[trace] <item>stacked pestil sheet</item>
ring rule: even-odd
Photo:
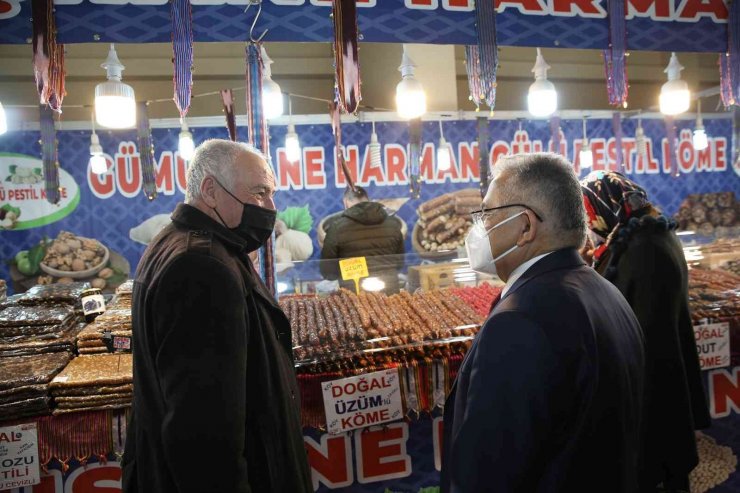
[[[67,352],[41,354],[0,358],[0,420],[5,421],[25,417],[49,414],[49,402],[48,391],[50,382],[70,361],[71,355]]]
[[[71,361],[63,371],[53,379],[50,385],[51,394],[55,404],[54,415],[64,414],[73,412],[125,408],[131,406],[133,387],[132,364],[132,354],[97,354],[80,356]]]

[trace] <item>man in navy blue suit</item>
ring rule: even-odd
[[[619,291],[583,262],[577,251],[585,242],[586,227],[582,193],[571,163],[559,156],[543,153],[505,157],[496,163],[493,181],[479,211],[473,214],[474,226],[466,241],[472,269],[496,274],[507,284],[464,360],[445,407],[445,425],[442,492],[564,492],[637,492],[637,464],[643,383],[643,339],[637,318]]]

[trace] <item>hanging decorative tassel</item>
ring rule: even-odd
[[[623,137],[622,120],[621,113],[615,111],[612,118],[613,132],[615,137],[616,155],[616,170],[622,172],[624,167],[623,152],[622,141]]]
[[[664,156],[664,159],[670,159],[670,167],[671,175],[675,177],[679,177],[678,169],[676,147],[677,133],[674,118],[671,116],[666,116],[664,120],[668,144],[668,156]]]
[[[247,61],[247,70],[246,74],[247,84],[247,110],[249,137],[249,142],[266,156],[269,162],[269,134],[263,108],[263,100],[262,75],[263,69],[262,44],[258,42],[249,42],[246,49]],[[274,232],[269,241],[260,249],[259,260],[259,273],[268,289],[273,296],[277,293],[277,286],[275,272],[274,243],[275,239]]]
[[[490,109],[494,110],[496,99],[496,80],[499,61],[498,54],[496,20],[496,12],[493,1],[476,1],[475,5],[477,40],[477,50],[473,50],[473,55],[477,51],[478,63],[473,65],[478,66],[480,85],[480,100],[486,102]]]
[[[155,199],[157,195],[155,176],[155,165],[154,148],[149,121],[147,107],[147,102],[137,102],[137,130],[138,144],[143,180],[143,189],[147,199],[151,201]]]
[[[224,108],[224,112],[226,117],[226,125],[229,135],[230,140],[236,142],[237,140],[237,134],[236,121],[235,117],[233,95],[231,89],[226,89],[220,91]]]
[[[56,133],[54,121],[54,113],[50,106],[42,105],[40,108],[40,128],[42,152],[43,174],[46,198],[49,203],[53,204],[57,204],[60,199],[59,165],[58,161]]]
[[[33,59],[34,73],[37,89],[40,99],[40,104],[44,105],[48,104],[54,111],[61,112],[62,101],[66,94],[65,87],[64,45],[57,44],[55,18],[53,8],[53,0],[32,0],[33,46]]]
[[[608,0],[609,36],[609,47],[603,52],[608,94],[610,104],[627,108],[628,90],[628,84],[626,68],[626,39],[625,0]]]
[[[561,124],[561,120],[559,116],[553,116],[550,118],[551,142],[551,152],[558,154],[560,154],[561,142],[560,136]]]
[[[262,80],[263,64],[261,51],[262,47],[261,43],[249,43],[246,48],[247,54],[247,106],[248,126],[249,134],[248,139],[251,144],[266,154],[269,152],[269,138],[267,132],[267,124],[262,106]]]
[[[730,74],[730,56],[726,53],[720,53],[718,61],[720,72],[720,89],[721,99],[724,106],[727,109],[738,102],[733,91],[733,86]]]
[[[191,102],[191,93],[193,81],[193,34],[192,11],[190,0],[170,0],[171,6],[170,12],[172,25],[172,35],[174,74],[174,100],[182,119],[187,115]]]
[[[477,45],[467,45],[465,49],[466,55],[466,70],[468,79],[469,91],[469,100],[473,102],[476,107],[476,111],[479,111],[481,105],[485,100],[485,96],[483,92],[481,79],[480,62],[479,50]]]
[[[477,120],[478,146],[479,152],[479,163],[480,189],[481,197],[484,198],[488,190],[489,184],[489,131],[487,118],[483,117],[479,117]]]
[[[348,167],[342,147],[341,116],[340,105],[337,101],[329,104],[329,110],[332,123],[332,129],[335,140],[336,158],[340,165],[348,187],[353,191],[356,191],[355,184]]]
[[[359,34],[357,20],[357,11],[356,0],[333,0],[333,9],[335,72],[336,86],[338,94],[338,102],[342,111],[348,113],[356,113],[361,100],[359,56]]]
[[[409,174],[410,194],[412,198],[417,199],[421,197],[421,180],[420,171],[422,140],[422,128],[421,119],[417,118],[409,121]]]

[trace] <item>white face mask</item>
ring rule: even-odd
[[[494,259],[492,255],[489,238],[490,233],[495,229],[525,213],[523,211],[502,221],[495,225],[487,231],[482,225],[474,225],[469,232],[465,241],[470,267],[473,271],[498,276],[495,262],[500,260],[518,248],[519,246],[516,244],[506,251]]]

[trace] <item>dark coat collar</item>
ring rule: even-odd
[[[192,230],[198,230],[210,232],[216,237],[228,248],[235,250],[240,253],[246,253],[246,242],[233,232],[214,220],[206,214],[195,207],[184,203],[179,203],[176,207],[171,217],[172,221]]]
[[[511,289],[507,296],[510,295],[532,279],[551,271],[569,268],[574,268],[587,265],[575,248],[565,248],[554,252],[537,262],[523,274]]]

